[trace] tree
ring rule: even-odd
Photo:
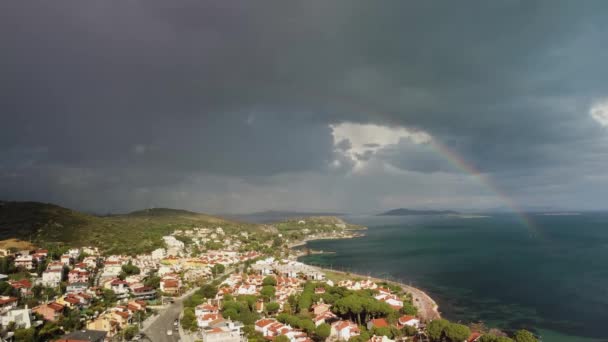
[[[217,287],[210,284],[205,284],[197,291],[201,296],[207,299],[211,298],[215,298],[216,295],[218,291]]]
[[[273,314],[277,312],[280,308],[280,306],[278,303],[274,302],[271,302],[266,305],[266,310],[269,314]]]
[[[323,323],[316,328],[315,333],[315,334],[319,339],[324,340],[328,338],[330,336],[331,332],[331,327],[329,324],[325,323]]]
[[[124,338],[129,341],[130,340],[139,332],[139,328],[135,325],[129,325],[121,333]]]
[[[276,292],[276,290],[274,286],[266,285],[267,286],[263,286],[260,292],[260,294],[264,299],[268,300],[274,297]]]
[[[280,335],[278,336],[272,341],[277,342],[290,342],[290,340],[287,336],[283,335]]]
[[[61,335],[63,331],[62,330],[58,324],[54,322],[46,322],[42,328],[40,330],[38,334],[39,339],[45,341],[53,340],[55,336],[56,337]]]
[[[14,334],[14,338],[16,342],[28,342],[35,341],[35,329],[33,328],[26,329],[22,328],[15,330]]]
[[[373,327],[371,331],[371,332],[373,335],[382,336],[386,336],[390,338],[394,337],[393,336],[389,327]]]
[[[197,327],[197,321],[194,310],[194,309],[189,307],[185,309],[184,310],[183,315],[180,322],[184,330],[190,330],[194,328],[192,327]]]
[[[117,301],[117,297],[114,291],[113,291],[109,289],[103,289],[102,297],[104,302],[104,304],[107,308],[108,307],[112,305]]]
[[[444,329],[448,326],[450,322],[444,319],[438,319],[431,321],[427,326],[427,332],[429,336],[432,341],[440,341],[443,335]]]
[[[266,276],[263,280],[263,285],[265,286],[267,285],[276,286],[277,284],[276,278],[271,276]]]
[[[510,338],[505,336],[499,336],[492,334],[485,334],[480,337],[479,342],[514,342],[513,339]]]
[[[137,266],[133,265],[131,261],[124,265],[122,265],[122,272],[127,276],[140,274],[140,270]]]
[[[471,332],[468,326],[463,325],[455,323],[449,323],[444,329],[445,336],[452,342],[459,342],[464,341],[470,336]]]
[[[150,275],[152,276],[147,277],[144,282],[144,285],[152,288],[157,289],[160,287],[160,283],[161,279],[160,277],[155,275]]]
[[[526,330],[522,329],[517,331],[514,337],[515,342],[536,342],[538,341],[536,337],[530,332]]]
[[[407,325],[403,327],[402,331],[405,336],[412,336],[416,335],[417,331],[417,329],[416,328],[412,326]]]
[[[224,273],[225,269],[225,266],[221,264],[215,264],[212,268],[211,270],[214,277],[215,277]]]

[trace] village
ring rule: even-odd
[[[105,255],[95,246],[76,248],[68,247],[28,250],[0,249],[0,316],[2,341],[175,341],[234,342],[257,341],[298,342],[326,341],[379,342],[406,341],[484,341],[482,333],[471,331],[467,326],[442,320],[432,299],[428,298],[433,306],[430,310],[419,290],[376,279],[326,270],[296,261],[298,252],[288,247],[302,244],[289,235],[275,234],[274,238],[261,241],[245,231],[227,233],[220,227],[194,227],[175,230],[172,234],[162,237],[164,247],[142,255]],[[352,234],[325,228],[325,232],[310,232],[303,238],[351,238]]]

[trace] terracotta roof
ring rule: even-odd
[[[369,322],[371,322],[373,327],[388,327],[389,325],[385,318],[380,318],[378,319],[373,319]]]
[[[276,322],[275,320],[271,319],[263,319],[256,322],[255,325],[262,328],[263,327],[268,326],[268,325],[273,323]]]
[[[481,333],[477,332],[473,332],[469,337],[467,340],[467,342],[472,342],[476,341],[480,336],[481,338]]]
[[[0,305],[8,304],[9,303],[15,302],[19,299],[15,297],[6,297],[4,298],[0,298]]]

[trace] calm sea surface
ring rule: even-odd
[[[608,341],[608,213],[595,213],[573,216],[554,216],[532,215],[533,227],[524,224],[514,216],[500,214],[482,218],[432,217],[409,216],[399,217],[345,216],[346,221],[369,226],[366,237],[348,240],[310,241],[309,246],[316,250],[332,251],[337,253],[303,257],[302,261],[355,272],[398,280],[423,288],[439,303],[442,314],[450,320],[467,322],[479,321],[508,330],[525,327],[539,333],[545,342],[578,341]]]

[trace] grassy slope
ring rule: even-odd
[[[161,237],[170,233],[174,230],[192,227],[212,227],[221,226],[226,230],[234,229],[251,231],[259,229],[256,225],[232,222],[219,218],[183,210],[163,209],[143,210],[124,215],[106,216],[102,217],[82,213],[54,205],[34,202],[0,202],[0,239],[16,238],[33,242],[38,245],[43,246],[50,243],[64,243],[71,246],[79,246],[90,245],[97,246],[110,253],[139,253],[152,250],[162,245]]]

